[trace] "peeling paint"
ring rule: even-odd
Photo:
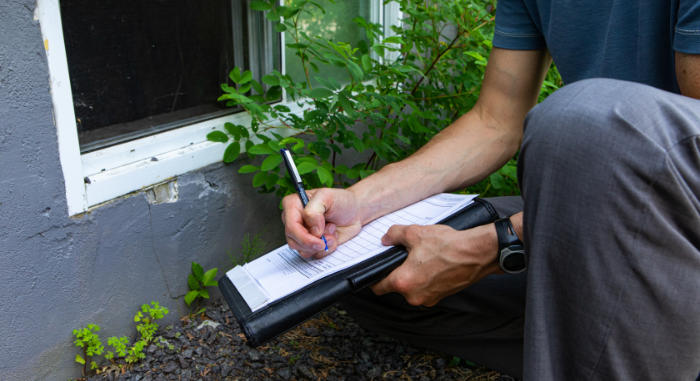
[[[146,198],[150,204],[156,205],[166,203],[174,203],[178,201],[179,195],[177,182],[178,181],[174,180],[167,183],[161,184],[156,185],[149,189],[145,191]]]

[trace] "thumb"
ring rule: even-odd
[[[408,225],[394,225],[389,228],[386,234],[382,238],[382,244],[386,246],[399,245],[403,245],[407,247],[405,237],[405,232]]]

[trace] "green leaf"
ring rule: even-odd
[[[206,299],[209,299],[209,294],[208,290],[205,289],[198,291],[198,295]]]
[[[403,39],[401,37],[397,36],[391,36],[384,39],[383,43],[390,43],[401,44],[403,43]]]
[[[318,168],[318,164],[314,162],[310,162],[306,161],[308,162],[302,162],[297,165],[297,169],[300,175],[301,175],[312,172],[313,171],[317,168]]]
[[[364,75],[362,70],[359,65],[351,61],[347,61],[348,68],[349,70],[354,79],[358,81],[362,80],[362,79]]]
[[[238,173],[240,174],[244,174],[251,173],[259,171],[260,168],[256,166],[250,165],[245,165],[240,168],[239,167]]]
[[[280,112],[284,112],[287,113],[291,111],[290,108],[285,105],[277,105],[273,107],[276,111]]]
[[[292,151],[295,153],[299,153],[303,151],[302,150],[304,146],[304,141],[300,139],[299,139],[297,143],[292,147]]]
[[[259,144],[257,144],[253,146],[248,149],[247,150],[248,153],[254,155],[263,155],[267,154],[268,155],[276,153],[276,151],[270,148],[267,144],[263,143]]]
[[[264,11],[272,9],[272,5],[265,1],[257,0],[252,0],[250,4],[250,8],[253,10],[260,11]]]
[[[192,262],[191,269],[193,274],[197,280],[201,280],[203,276],[203,269],[201,265],[195,262]]]
[[[252,83],[252,88],[254,89],[256,93],[261,94],[262,94],[264,93],[264,89],[261,84],[257,81],[256,80],[252,80],[251,85]]]
[[[229,74],[229,77],[235,84],[236,82],[237,84],[241,77],[241,73],[240,68],[236,67],[235,68],[231,70]]]
[[[273,154],[269,156],[262,162],[260,169],[262,171],[268,171],[274,168],[277,168],[282,161],[282,158],[280,154]]]
[[[258,172],[254,177],[252,183],[253,186],[257,188],[260,187],[265,184],[267,178],[265,172]]]
[[[371,58],[367,55],[366,54],[361,57],[362,68],[363,68],[365,72],[367,72],[371,71],[372,66],[371,63]]]
[[[196,299],[199,293],[199,291],[197,290],[192,290],[194,291],[189,291],[185,296],[184,298],[185,302],[188,306]]]
[[[86,362],[84,358],[78,354],[76,354],[75,358],[75,362],[76,362],[80,364],[85,365]]]
[[[201,288],[200,285],[200,284],[193,274],[189,274],[188,277],[188,286],[190,290],[197,290]]]
[[[330,90],[326,88],[319,87],[312,89],[310,92],[310,96],[315,99],[317,99],[329,97],[333,95],[334,93]]]
[[[223,161],[226,163],[230,163],[236,160],[238,157],[240,153],[240,143],[238,142],[231,142],[233,143],[229,144],[224,153],[223,157]]]
[[[263,84],[264,83],[268,85],[273,86],[279,85],[279,79],[278,77],[274,75],[269,74],[262,77]]]
[[[227,135],[221,131],[217,130],[211,132],[206,136],[209,141],[225,143],[229,139]]]
[[[275,153],[279,153],[281,148],[283,148],[284,147],[280,146],[279,142],[274,140],[269,140],[267,143],[268,147]],[[282,139],[281,136],[272,132],[271,134],[277,138],[278,139]]]
[[[281,23],[277,23],[276,25],[275,23],[275,31],[278,32],[283,32],[287,30],[287,26]]]
[[[242,85],[247,83],[251,81],[252,79],[252,72],[247,70],[247,71],[244,72],[241,78],[238,83]],[[250,88],[251,87],[247,87],[248,90],[242,91],[244,90],[240,89],[239,90],[240,93],[244,93],[248,91]]]
[[[225,130],[234,137],[237,141],[240,137],[240,132],[238,128],[238,126],[234,126],[232,123],[228,122],[227,121],[224,125]]]
[[[333,177],[331,173],[328,169],[321,167],[317,168],[317,173],[321,183],[328,187],[332,187],[333,183]]]
[[[211,286],[211,282],[213,281],[217,274],[218,270],[218,268],[213,268],[204,273],[202,283],[206,286]]]
[[[282,92],[282,88],[279,86],[272,86],[267,92],[264,97],[268,100],[277,100],[281,98]]]

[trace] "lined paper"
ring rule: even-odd
[[[381,245],[381,238],[392,225],[426,225],[433,224],[454,213],[472,202],[477,195],[438,194],[377,219],[364,226],[359,234],[352,239],[338,247],[335,252],[321,259],[305,259],[287,245],[282,246],[243,266],[237,266],[226,274],[247,302],[253,312],[278,299],[290,294],[319,279],[351,266],[381,253],[389,247]]]

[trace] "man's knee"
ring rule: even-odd
[[[523,142],[524,147],[531,145],[538,146],[544,144],[545,147],[554,145],[563,146],[587,144],[597,136],[605,135],[610,133],[610,121],[625,115],[637,108],[644,108],[641,104],[624,99],[640,85],[633,83],[607,79],[586,79],[563,87],[551,95],[543,102],[531,110],[526,119]]]
[[[629,155],[660,154],[660,147],[670,147],[686,132],[671,126],[660,128],[661,123],[668,123],[669,109],[679,102],[688,102],[683,97],[637,83],[607,79],[587,79],[565,86],[551,95],[543,102],[531,110],[526,118],[519,171],[520,181],[529,167],[534,167],[536,173],[551,165],[563,170],[575,164],[599,165],[609,167],[622,157],[618,153],[624,150]]]
[[[610,146],[619,143],[613,138],[620,137],[631,138],[669,148],[689,135],[697,134],[698,101],[649,86],[633,82],[601,78],[583,80],[564,86],[530,111],[525,122],[523,146],[540,144],[543,140],[567,146],[579,146],[593,143],[593,149],[602,144]]]

